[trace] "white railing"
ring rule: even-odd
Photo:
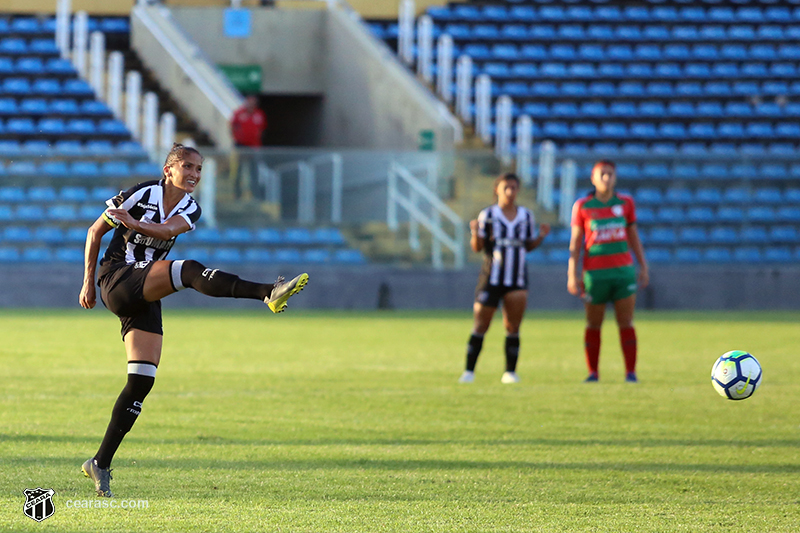
[[[438,40],[437,49],[437,74],[436,85],[437,91],[441,99],[448,105],[452,102],[453,62],[453,41],[451,36],[447,34],[443,34]]]
[[[122,95],[124,72],[124,57],[121,51],[110,52],[108,60],[107,91],[106,101],[110,109],[117,119],[122,119],[123,115],[122,110]]]
[[[507,166],[511,164],[512,158],[511,139],[512,141],[512,118],[513,102],[509,96],[503,95],[498,98],[496,102],[495,122],[496,126],[495,153],[503,165]]]
[[[408,213],[410,223],[409,240],[411,248],[417,251],[420,247],[417,223],[425,228],[432,234],[432,263],[435,269],[443,269],[442,245],[446,246],[454,255],[454,268],[463,268],[465,259],[464,242],[464,221],[446,205],[407,168],[394,161],[390,166],[388,177],[387,204],[387,224],[392,231],[399,230],[398,206],[403,208]],[[453,237],[444,231],[441,222],[443,216],[452,223],[454,230]],[[407,193],[402,192],[400,188],[407,189]]]
[[[560,194],[559,217],[559,222],[565,226],[569,226],[571,222],[571,215],[572,205],[575,199],[577,174],[577,166],[574,160],[569,159],[562,162],[560,169]]]
[[[88,44],[88,13],[85,11],[80,11],[75,14],[74,29],[74,36],[72,56],[72,61],[80,77],[85,79],[87,74],[86,63],[86,55]]]
[[[473,63],[471,57],[466,55],[460,55],[457,61],[456,68],[456,112],[463,122],[469,125],[473,123],[473,116],[471,103],[473,79]]]
[[[429,85],[433,80],[433,71],[432,67],[433,51],[433,22],[430,16],[424,15],[419,18],[417,25],[418,44],[417,51],[417,71],[422,80]]]
[[[492,96],[491,85],[491,78],[486,74],[481,74],[476,78],[475,87],[475,117],[476,133],[483,142],[488,145],[492,143],[491,120],[491,100]]]
[[[547,140],[541,143],[539,154],[539,163],[537,183],[537,202],[549,211],[553,211],[553,187],[555,176],[555,171],[556,145],[551,141]]]
[[[105,49],[105,37],[102,32],[96,31],[91,33],[90,44],[90,59],[89,80],[90,84],[97,98],[103,98],[104,94]]]
[[[312,224],[316,222],[316,196],[318,173],[318,168],[330,165],[331,171],[331,186],[330,223],[339,224],[342,220],[343,170],[342,156],[336,152],[282,164],[271,167],[262,161],[257,163],[257,179],[266,192],[266,199],[272,203],[281,203],[282,182],[283,175],[294,174],[298,175],[298,221],[305,224]]]
[[[398,16],[398,35],[397,50],[399,58],[407,65],[412,65],[414,57],[414,28],[415,6],[414,0],[401,0]]]
[[[516,172],[522,183],[527,187],[532,187],[533,183],[532,168],[533,144],[533,123],[531,119],[528,115],[523,115],[518,118],[516,125],[516,139],[517,143],[516,164]]]

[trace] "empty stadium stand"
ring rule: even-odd
[[[560,155],[579,162],[579,186],[588,186],[590,163],[601,156],[617,160],[620,185],[637,200],[639,223],[650,261],[657,263],[783,263],[800,261],[796,227],[800,219],[800,160],[796,154],[800,140],[800,1],[737,0],[732,2],[672,0],[630,2],[577,0],[499,1],[454,3],[426,10],[434,23],[434,39],[447,32],[454,39],[454,56],[469,55],[473,61],[473,75],[488,74],[491,78],[493,99],[505,94],[513,98],[513,116],[528,115],[534,120],[534,139],[555,141]],[[558,228],[542,248],[530,254],[532,262],[565,263],[569,228]],[[396,50],[397,21],[368,21],[374,34]]]

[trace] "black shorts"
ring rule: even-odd
[[[123,264],[109,265],[103,268],[98,282],[102,303],[120,319],[122,339],[132,328],[157,334],[163,335],[161,308],[161,301],[149,302],[144,299],[143,292],[144,282],[154,261],[129,264]]]
[[[505,295],[510,292],[520,290],[527,290],[527,286],[512,286],[492,285],[488,283],[488,278],[481,276],[476,287],[475,294],[475,302],[487,307],[497,308]]]

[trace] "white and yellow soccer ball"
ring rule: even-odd
[[[746,351],[734,350],[724,354],[713,364],[711,375],[712,385],[721,396],[733,400],[741,400],[751,397],[762,382],[762,369],[755,357]]]

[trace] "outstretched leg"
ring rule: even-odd
[[[243,280],[237,276],[217,269],[208,268],[195,260],[182,260],[178,261],[158,261],[151,268],[144,283],[143,294],[146,301],[156,301],[184,288],[191,288],[205,295],[217,297],[256,299],[265,302],[273,312],[278,313],[285,309],[288,298],[303,289],[308,280],[308,274],[302,274],[285,284],[282,277],[274,284],[259,283]]]

